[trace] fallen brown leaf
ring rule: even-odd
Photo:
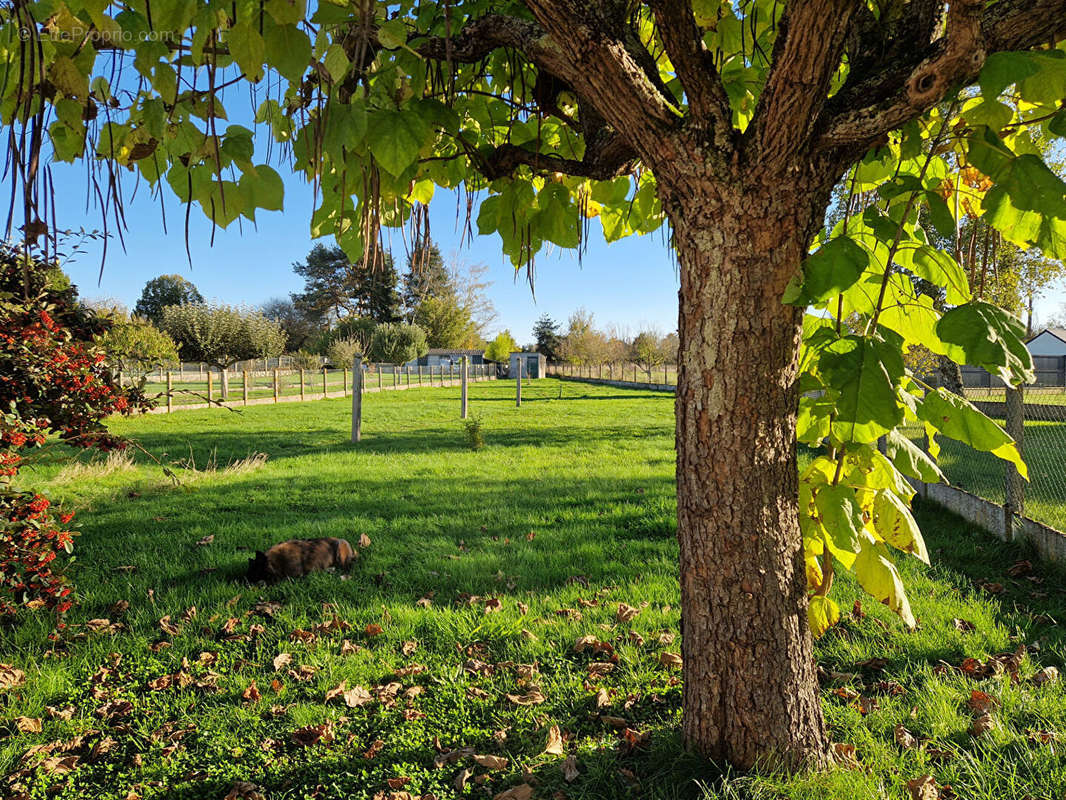
[[[910,793],[912,800],[938,800],[939,794],[935,779],[931,775],[927,774],[907,782],[906,786]]]
[[[980,690],[973,690],[970,697],[967,701],[967,707],[974,712],[984,713],[999,705],[998,701],[992,696]]]
[[[1035,685],[1040,686],[1047,684],[1056,682],[1059,677],[1059,672],[1057,668],[1053,666],[1048,666],[1037,671],[1032,677],[1032,681]]]
[[[364,630],[365,635],[369,637],[373,637],[383,634],[383,629],[380,625],[373,623],[368,623]]]
[[[241,781],[237,781],[233,785],[229,792],[223,800],[266,800],[261,787],[251,782]]]
[[[831,743],[830,755],[833,761],[839,766],[848,769],[856,769],[860,768],[855,745],[847,743]]]
[[[976,625],[973,623],[967,620],[959,618],[953,618],[952,623],[955,629],[961,632],[968,633],[976,630]]]
[[[280,671],[281,669],[290,665],[292,661],[292,656],[289,652],[284,652],[279,654],[273,659],[272,663],[275,671]]]
[[[210,544],[214,541],[215,535],[213,534],[209,534],[198,540],[196,543],[199,546],[205,546]]]
[[[659,654],[659,663],[664,666],[670,668],[681,668],[682,664],[682,657],[678,654],[663,651]]]
[[[318,725],[309,725],[292,732],[291,737],[295,744],[307,747],[319,743],[328,743],[334,740],[333,733],[329,723],[323,723]]]
[[[396,790],[401,788],[411,781],[411,777],[404,776],[402,777],[396,777],[387,779],[386,782],[390,789]]]
[[[358,542],[358,546],[362,548],[370,547],[371,543],[371,539],[367,534],[363,533],[359,537]]]
[[[413,640],[404,641],[401,647],[401,653],[405,656],[409,656],[418,649],[418,642]]]
[[[530,800],[533,794],[533,788],[528,783],[524,783],[499,793],[493,796],[493,800]]]
[[[619,604],[616,614],[616,622],[623,623],[631,621],[640,613],[640,609],[629,605],[623,602]]]
[[[894,738],[896,743],[905,749],[912,749],[918,746],[918,742],[914,735],[902,724],[897,724],[894,729]]]
[[[242,693],[242,699],[248,702],[258,702],[261,698],[261,693],[254,680],[249,685]]]
[[[507,699],[517,705],[528,706],[541,704],[545,702],[546,698],[539,689],[534,687],[526,695],[506,694]]]
[[[58,708],[51,706],[46,706],[46,710],[50,718],[64,720],[70,720],[73,716],[76,710],[74,706],[67,706],[63,708]]]
[[[990,713],[986,712],[978,715],[974,720],[969,730],[970,734],[975,737],[979,737],[995,728],[995,723]]]
[[[558,725],[552,725],[549,730],[548,734],[547,743],[543,753],[553,755],[565,755],[565,748],[561,732]]]
[[[610,700],[608,692],[601,687],[597,692],[594,699],[594,704],[597,709],[610,705]]]
[[[25,680],[25,673],[21,670],[9,664],[0,663],[0,689],[9,689],[17,687],[23,684]]]
[[[42,722],[40,718],[33,718],[21,716],[15,719],[15,725],[18,730],[25,733],[40,733],[42,730]]]
[[[507,758],[493,755],[482,755],[476,754],[471,757],[481,767],[491,770],[502,770],[506,768],[509,762]]]
[[[577,756],[571,753],[564,761],[561,767],[564,779],[568,783],[572,782],[580,775],[577,765]]]

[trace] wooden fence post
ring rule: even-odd
[[[348,389],[348,368],[344,366],[342,377],[342,394],[347,397]]]
[[[280,395],[279,386],[279,369],[275,368],[273,371],[273,394],[275,404],[279,401],[279,393]]]
[[[361,398],[363,382],[362,358],[358,355],[354,357],[353,368],[352,415],[352,420],[351,441],[354,443],[359,442],[361,438]]]
[[[379,363],[376,367],[378,387],[379,391],[382,387],[382,379],[381,366]]]
[[[398,365],[392,365],[393,383],[394,388],[398,387],[399,383],[399,378]]]
[[[461,418],[466,419],[468,415],[468,360],[466,356],[462,356],[461,363]]]
[[[300,398],[302,402],[305,398],[305,389],[304,372],[304,368],[300,368],[299,371],[300,393]]]
[[[417,367],[418,381],[418,385],[421,386],[422,384],[422,366],[419,364]]]
[[[247,369],[242,371],[242,395],[243,405],[247,406],[249,398],[249,373]]]
[[[170,371],[166,371],[166,376],[167,409],[167,413],[172,412],[173,405],[172,388],[172,375]]]
[[[209,405],[212,399],[212,374],[209,369],[207,372],[207,398]]]
[[[324,366],[322,372],[322,384],[323,396],[326,397],[328,396],[327,369]]]
[[[1024,487],[1022,478],[1013,464],[1007,463],[1006,468],[1005,503],[1004,507],[1005,517],[1005,538],[1008,542],[1013,540],[1013,529],[1014,515],[1024,516]],[[1008,385],[1006,389],[1005,416],[1005,430],[1016,442],[1020,453],[1024,456],[1024,388],[1013,389]]]

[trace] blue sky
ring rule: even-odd
[[[278,167],[286,182],[285,212],[257,212],[258,226],[232,224],[228,230],[217,230],[211,247],[211,225],[195,205],[190,220],[191,269],[185,251],[184,210],[168,188],[164,189],[168,232],[164,233],[160,204],[143,181],[132,198],[133,176],[127,182],[125,250],[112,238],[99,285],[101,245],[93,243],[65,267],[85,298],[113,297],[133,307],[146,281],[163,273],[179,273],[194,283],[208,300],[256,306],[269,299],[302,289],[302,280],[292,272],[291,264],[305,257],[313,243],[308,232],[312,206],[311,189],[300,176],[286,175],[284,165]],[[678,276],[662,234],[634,237],[607,246],[597,221],[593,220],[589,245],[580,265],[574,251],[542,251],[536,262],[535,299],[523,273],[518,275],[502,254],[497,236],[477,236],[460,246],[454,194],[439,192],[430,206],[432,235],[445,256],[489,266],[489,294],[499,314],[492,332],[507,327],[521,344],[530,341],[533,322],[544,312],[563,325],[571,312],[581,306],[592,312],[599,327],[615,324],[633,334],[649,326],[664,333],[676,328]],[[62,228],[102,229],[99,210],[85,203],[87,179],[84,166],[54,165],[57,211]],[[399,264],[404,263],[406,250],[399,231],[385,233]]]

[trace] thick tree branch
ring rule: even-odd
[[[519,166],[528,166],[535,172],[543,174],[559,173],[596,180],[607,180],[632,172],[637,159],[636,153],[616,134],[609,134],[594,148],[589,146],[583,159],[577,160],[554,155],[538,153],[515,145],[505,144],[494,149],[487,155],[478,155],[478,168],[489,181],[511,175]]]
[[[806,141],[825,103],[831,79],[839,67],[851,21],[860,4],[857,0],[798,0],[787,5],[775,43],[770,74],[757,104],[747,138],[753,147],[752,157],[767,166],[786,163],[799,142]]]
[[[893,53],[877,73],[863,80],[848,83],[825,107],[817,149],[843,148],[864,149],[888,132],[916,117],[942,99],[951,87],[968,84],[975,80],[988,54],[1001,51],[1030,49],[1044,43],[1054,43],[1066,37],[1066,0],[1006,0],[985,8],[981,0],[958,0],[949,5],[946,34],[935,41]]]
[[[731,110],[725,90],[714,64],[713,56],[704,45],[700,31],[695,22],[691,3],[687,0],[657,0],[652,5],[658,32],[687,98],[690,114],[697,124],[710,124],[718,139],[723,139],[731,133]]]

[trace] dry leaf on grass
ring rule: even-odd
[[[959,618],[953,618],[952,623],[955,629],[961,632],[967,633],[976,631],[975,624],[967,620]]]
[[[328,723],[323,723],[318,725],[309,725],[292,732],[291,737],[294,743],[306,747],[313,745],[320,742],[325,744],[333,741],[334,736],[331,728]]]
[[[379,625],[374,623],[370,623],[365,627],[364,632],[366,636],[370,637],[374,637],[383,634],[383,628]]]
[[[46,711],[51,719],[70,720],[73,716],[76,710],[74,706],[67,706],[63,708],[59,708],[51,706],[46,706]]]
[[[992,730],[996,727],[993,719],[990,713],[986,712],[978,715],[974,720],[969,730],[970,734],[975,737],[979,737]]]
[[[970,697],[967,702],[967,707],[974,712],[984,713],[999,705],[998,701],[992,696],[980,690],[973,690]]]
[[[860,768],[855,745],[847,743],[831,743],[830,754],[833,762],[839,766],[846,769],[856,769]]]
[[[404,641],[401,647],[401,653],[405,656],[409,656],[418,649],[418,642],[413,640]]]
[[[290,665],[292,661],[292,655],[287,652],[278,654],[273,660],[272,663],[275,671],[280,671],[281,669]]]
[[[367,534],[363,533],[359,537],[358,542],[358,546],[362,548],[370,547],[371,543],[371,539]]]
[[[587,667],[589,679],[595,679],[602,678],[614,670],[615,666],[613,663],[607,662],[591,662]]]
[[[23,684],[25,680],[25,673],[21,670],[9,664],[0,663],[0,689],[9,689],[17,687]]]
[[[577,768],[577,760],[576,755],[572,754],[566,758],[561,766],[564,779],[567,783],[573,782],[579,775],[579,771]]]
[[[1059,677],[1059,672],[1057,668],[1053,666],[1049,666],[1043,668],[1035,673],[1032,678],[1032,682],[1038,686],[1056,682]]]
[[[506,696],[508,700],[517,705],[525,706],[538,705],[543,703],[547,700],[538,688],[533,687],[526,695],[508,694]]]
[[[912,800],[938,800],[939,794],[935,779],[931,775],[927,774],[907,782],[906,786],[910,793]]]
[[[387,779],[386,782],[390,789],[396,790],[401,788],[411,781],[411,777],[403,776],[401,777],[396,777]]]
[[[476,754],[471,757],[480,766],[490,770],[501,770],[506,768],[509,762],[507,758],[491,755],[480,755]]]
[[[40,718],[33,718],[21,716],[15,719],[15,725],[18,730],[25,733],[40,733],[42,730],[42,722]]]
[[[237,781],[233,785],[229,792],[223,800],[266,800],[261,787],[251,782],[241,781]]]
[[[456,777],[453,784],[458,793],[462,793],[464,790],[467,782],[473,774],[473,770],[469,768],[464,768]]]
[[[896,743],[905,749],[912,749],[918,746],[918,742],[916,738],[906,727],[901,724],[897,724],[894,729],[894,738]]]
[[[640,609],[629,605],[623,602],[619,604],[616,614],[616,622],[623,623],[631,621],[640,613]]]
[[[597,709],[605,707],[610,704],[610,698],[606,689],[602,688],[598,689],[594,699],[594,704]]]
[[[524,783],[494,795],[493,800],[529,800],[533,795],[533,788],[528,783]]]
[[[661,665],[670,668],[680,668],[682,665],[682,657],[678,654],[667,652],[662,652],[659,656],[659,661]]]
[[[65,756],[53,756],[46,758],[42,761],[40,766],[49,774],[62,774],[70,771],[77,767],[80,760],[79,756],[73,755]]]
[[[558,725],[552,725],[549,730],[548,734],[547,743],[543,753],[553,755],[565,755],[565,748],[562,735]]]
[[[258,702],[261,698],[261,693],[254,680],[253,680],[245,690],[241,694],[243,700],[250,702]]]

